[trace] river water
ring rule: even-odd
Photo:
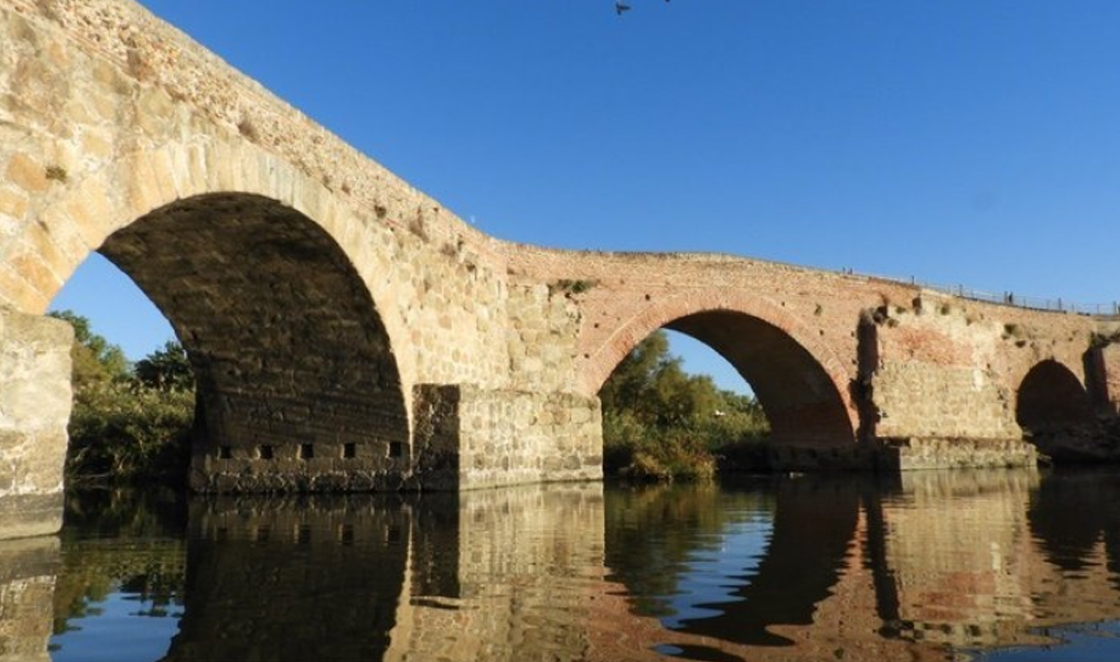
[[[104,492],[71,497],[60,537],[0,545],[0,660],[76,661],[457,660],[790,660],[1120,660],[1120,474],[1102,471],[913,472],[898,478],[787,476],[705,486],[634,488],[594,484],[538,486],[449,495],[281,499],[244,498],[192,499]]]

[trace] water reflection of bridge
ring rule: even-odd
[[[669,645],[702,659],[944,659],[952,647],[1035,642],[1028,627],[1119,618],[1120,516],[1110,510],[1120,486],[1082,474],[1047,476],[1018,472],[912,473],[889,485],[851,479],[789,478],[764,491],[652,491],[604,498],[599,485],[534,487],[399,500],[379,497],[303,501],[211,500],[191,504],[182,620],[165,659],[194,659],[575,660],[656,659],[655,645]],[[53,538],[5,543],[0,550],[0,661],[46,660],[51,618],[64,619],[75,580],[87,581],[99,569],[66,567],[60,575],[58,543]],[[654,613],[663,606],[637,604],[630,596],[654,582],[677,582],[690,554],[732,524],[722,515],[745,502],[770,517],[771,537],[761,559],[742,562],[744,578],[706,618],[678,619],[670,631]],[[668,524],[688,521],[675,540],[625,533]],[[151,546],[137,568],[174,567],[183,545],[170,543],[164,551],[171,561],[153,566]],[[102,560],[104,573],[127,573],[130,561],[118,554]],[[633,564],[634,557],[665,562]]]

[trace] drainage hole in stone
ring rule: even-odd
[[[305,460],[313,458],[314,454],[313,445],[308,443],[300,444],[299,453],[299,458]]]
[[[352,443],[344,443],[342,450],[342,457],[345,459],[351,459],[356,458],[356,444],[351,442]]]
[[[258,455],[259,459],[270,460],[274,458],[274,450],[272,445],[261,445],[258,449]]]
[[[400,442],[390,442],[388,448],[388,453],[389,457],[401,457],[403,450],[403,444]]]
[[[231,446],[227,445],[221,445],[218,450],[219,459],[231,459],[232,455],[232,451]]]

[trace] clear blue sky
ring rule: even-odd
[[[630,0],[634,10],[616,17],[612,0],[267,0],[145,0],[146,6],[381,163],[485,231],[502,238],[568,248],[726,252],[826,268],[839,268],[1093,303],[1120,299],[1116,263],[1120,216],[1120,2],[1029,0]],[[169,332],[106,282],[108,268],[82,268],[55,305],[80,310],[135,359],[162,342]],[[712,370],[728,385],[728,373],[688,346],[682,349],[692,370]]]

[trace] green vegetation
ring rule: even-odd
[[[681,360],[670,355],[667,335],[659,331],[640,343],[621,363],[600,391],[604,421],[604,467],[607,472],[644,480],[694,480],[711,478],[715,474],[719,458],[758,457],[764,450],[770,427],[756,399],[717,388],[709,377],[688,375],[681,368]]]
[[[550,288],[554,291],[575,295],[581,294],[588,291],[594,287],[597,283],[596,281],[586,280],[579,280],[561,279],[551,284]]]
[[[121,349],[92,331],[88,320],[69,311],[62,311],[51,315],[70,322],[75,330],[75,344],[72,351],[74,399],[69,429],[70,441],[66,464],[66,476],[70,484],[86,482],[136,482],[141,480],[182,481],[189,457],[188,437],[193,426],[195,402],[193,376],[184,349],[173,341],[131,367]]]

